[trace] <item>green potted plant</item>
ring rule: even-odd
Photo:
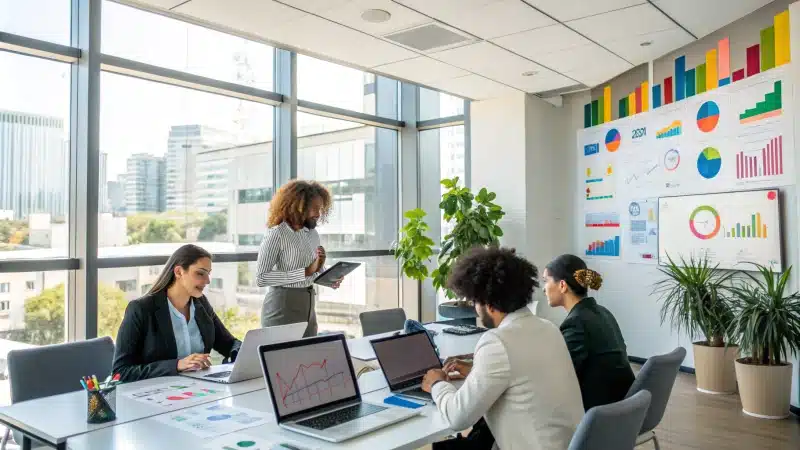
[[[707,258],[690,257],[687,262],[682,256],[678,264],[667,254],[667,264],[659,269],[665,278],[655,284],[654,293],[658,294],[662,303],[661,310],[661,324],[668,320],[675,331],[687,333],[693,339],[703,337],[693,343],[697,390],[701,392],[714,394],[735,393],[737,389],[734,361],[738,356],[738,348],[728,332],[734,318],[730,298],[731,279],[736,272],[719,270],[717,265],[711,266]]]
[[[443,237],[437,257],[437,267],[429,274],[427,264],[434,253],[434,241],[427,236],[429,227],[424,220],[426,213],[420,209],[408,211],[404,215],[408,222],[401,230],[400,238],[394,248],[396,259],[402,260],[402,270],[405,276],[421,281],[425,280],[430,275],[434,287],[437,291],[442,290],[450,301],[439,304],[439,315],[450,318],[471,318],[477,316],[473,308],[467,301],[456,300],[456,295],[446,287],[448,275],[453,264],[464,252],[475,246],[498,245],[503,232],[497,223],[505,214],[500,206],[493,202],[497,195],[482,188],[475,196],[469,188],[458,186],[459,178],[441,180],[441,184],[447,189],[443,194],[439,205],[446,223],[454,223],[452,230]]]
[[[731,326],[732,332],[738,336],[744,357],[737,359],[735,365],[743,411],[749,415],[761,418],[781,419],[789,416],[792,376],[792,364],[787,360],[800,349],[800,292],[787,293],[787,286],[791,271],[791,267],[781,274],[761,265],[754,264],[760,276],[747,273],[747,278],[733,288],[735,318]]]

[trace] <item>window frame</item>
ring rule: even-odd
[[[423,130],[463,124],[465,128],[465,148],[466,184],[470,185],[469,100],[465,100],[464,115],[417,121],[420,86],[374,74],[375,114],[368,114],[299,99],[297,93],[297,53],[274,46],[273,92],[104,54],[101,50],[102,8],[104,1],[111,1],[227,33],[231,32],[170,13],[118,0],[71,0],[71,44],[67,46],[0,31],[0,50],[71,64],[69,162],[69,228],[67,257],[28,260],[18,259],[0,259],[0,273],[67,271],[65,324],[66,342],[96,337],[98,314],[97,295],[100,269],[165,265],[169,255],[154,255],[98,258],[98,239],[100,132],[99,116],[101,72],[105,71],[234,98],[274,105],[273,195],[284,182],[297,177],[297,112],[303,112],[397,131],[397,205],[397,232],[403,224],[402,212],[419,206],[418,134]],[[429,319],[435,307],[431,305],[424,284],[402,278],[398,264],[398,306],[405,308],[409,317]],[[329,258],[362,258],[394,255],[388,242],[385,248],[374,250],[328,251]],[[213,255],[216,263],[257,261],[257,251],[238,251]]]

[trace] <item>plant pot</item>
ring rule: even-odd
[[[792,364],[788,363],[778,366],[771,366],[746,364],[744,359],[736,359],[735,367],[742,404],[742,409],[744,413],[754,417],[768,419],[783,419],[789,416],[792,378]]]
[[[731,345],[727,347],[711,347],[702,342],[695,342],[693,345],[697,388],[699,392],[710,394],[731,394],[736,393],[737,389],[736,371],[734,362],[739,356],[739,346]]]
[[[469,319],[477,317],[477,314],[473,306],[467,303],[463,304],[459,304],[454,301],[441,303],[438,307],[438,313],[443,317],[451,319]]]

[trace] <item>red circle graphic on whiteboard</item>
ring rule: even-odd
[[[769,191],[767,195],[768,199],[771,200],[775,200],[777,197],[777,193],[774,191]]]

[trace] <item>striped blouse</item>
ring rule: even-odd
[[[288,223],[284,222],[279,225],[269,228],[266,232],[259,250],[257,265],[257,286],[279,286],[297,288],[307,287],[312,285],[319,272],[315,273],[308,277],[305,276],[305,268],[312,264],[316,255],[316,250],[320,244],[320,239],[317,231],[304,228],[296,231]]]

